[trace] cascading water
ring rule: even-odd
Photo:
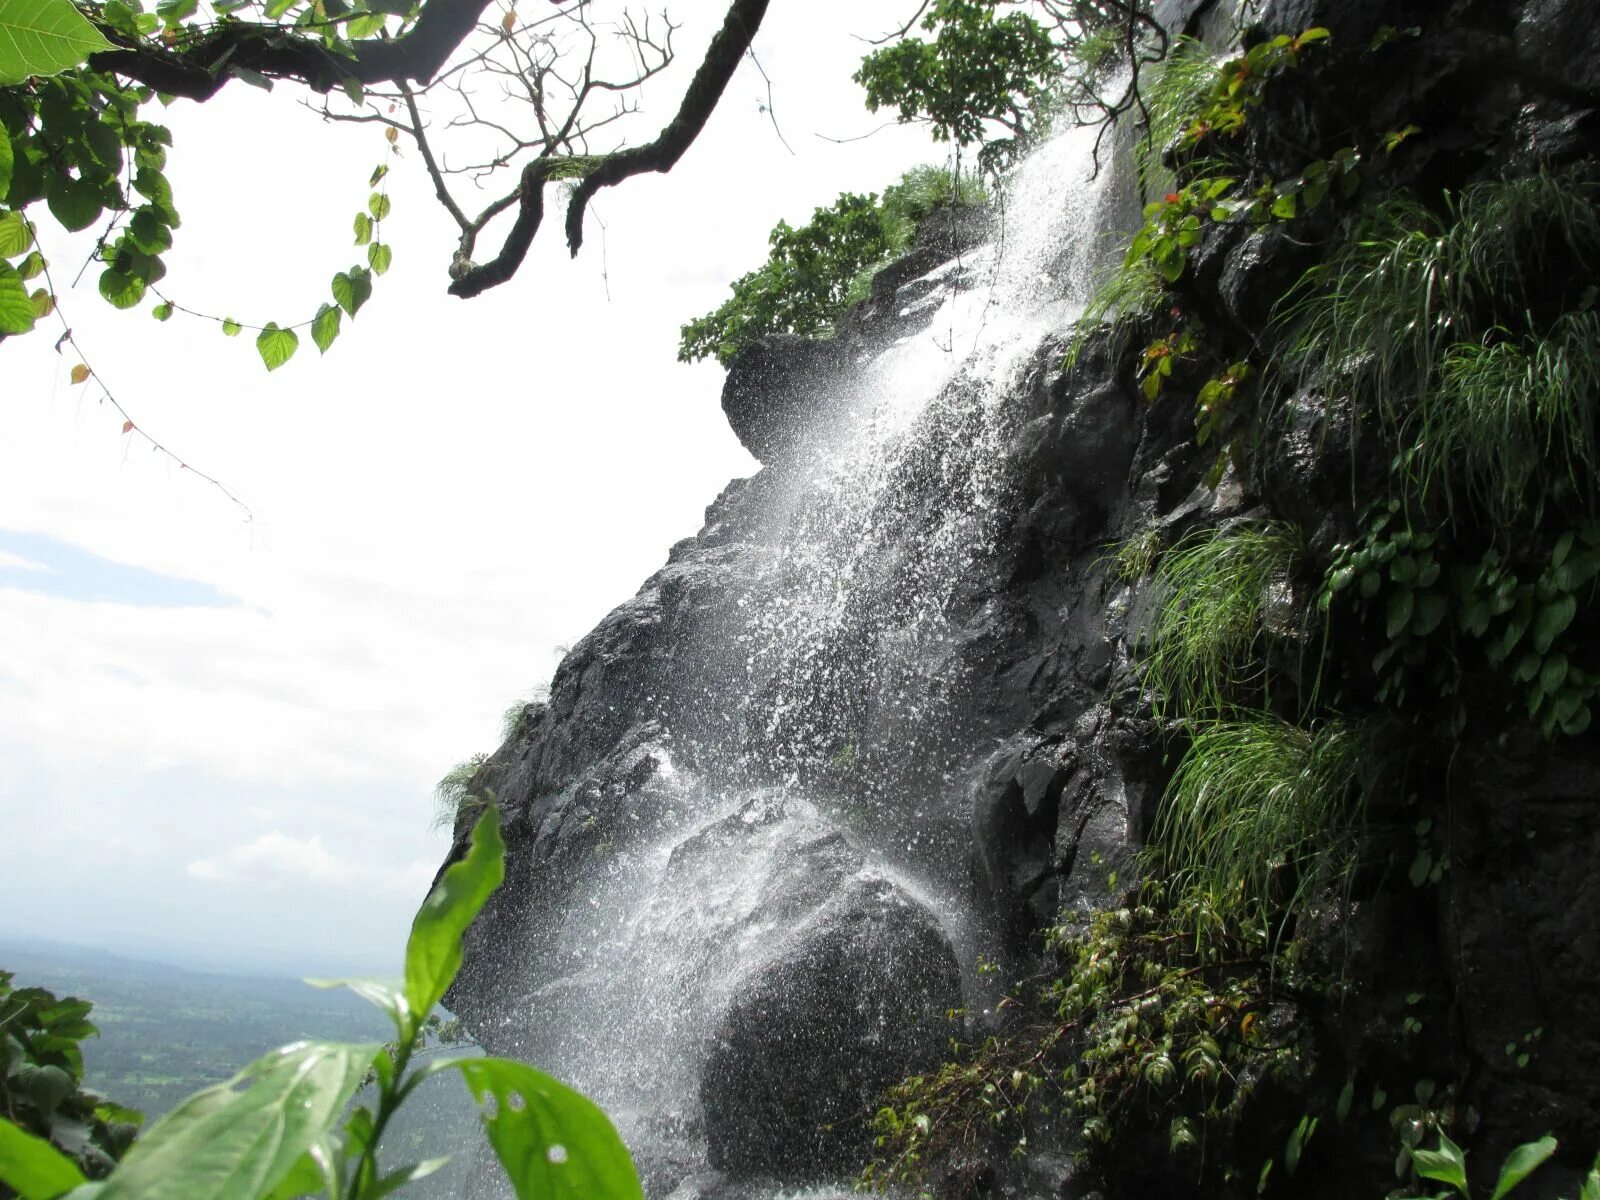
[[[528,919],[528,945],[538,947],[494,1015],[496,1051],[520,1055],[589,1093],[617,1119],[653,1198],[779,1194],[780,1184],[731,1184],[707,1168],[814,1184],[836,1167],[817,1144],[772,1128],[853,1122],[894,1070],[946,1036],[939,1023],[974,952],[960,830],[970,818],[951,779],[981,733],[968,728],[961,700],[967,667],[943,651],[950,625],[981,607],[983,598],[953,594],[966,562],[985,553],[1006,513],[1005,441],[1017,434],[1005,403],[1081,310],[1106,241],[1098,236],[1109,181],[1092,177],[1095,130],[1071,130],[1043,145],[1017,171],[987,242],[899,292],[934,315],[917,333],[862,355],[795,446],[747,485],[736,557],[739,586],[689,638],[673,701],[660,700],[658,746],[604,836],[593,835],[582,858],[563,862],[560,901]],[[749,1039],[787,1048],[764,1067]]]

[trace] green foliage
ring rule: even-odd
[[[1282,34],[1256,43],[1226,63],[1214,74],[1210,93],[1189,121],[1180,140],[1190,147],[1212,137],[1237,137],[1246,126],[1250,112],[1262,106],[1269,83],[1301,65],[1306,48],[1327,40],[1331,35],[1327,28],[1311,27],[1296,35]]]
[[[939,206],[982,204],[985,195],[974,179],[932,166],[915,168],[886,190],[880,203],[876,195],[842,194],[832,207],[816,209],[810,222],[796,229],[781,221],[768,238],[771,248],[767,263],[733,283],[733,296],[714,312],[683,325],[678,358],[692,362],[713,355],[723,364],[761,337],[779,332],[812,337],[827,335],[848,303],[862,296],[873,272],[909,245],[920,222]]]
[[[180,1195],[212,1200],[277,1200],[317,1193],[338,1200],[376,1200],[435,1170],[440,1162],[416,1163],[381,1172],[378,1147],[392,1116],[426,1077],[444,1070],[458,1070],[482,1108],[488,1139],[520,1200],[601,1196],[643,1200],[629,1155],[607,1118],[591,1102],[526,1064],[501,1059],[436,1057],[420,1068],[410,1063],[432,1011],[461,967],[461,936],[503,878],[504,856],[497,811],[490,807],[477,822],[466,855],[447,870],[417,914],[407,946],[403,986],[368,979],[344,984],[388,1013],[398,1036],[389,1046],[317,1042],[293,1043],[260,1059],[230,1081],[192,1096],[143,1134],[95,1194],[103,1200],[161,1200]],[[4,1177],[27,1200],[55,1200],[78,1181],[73,1167],[42,1141],[30,1142],[11,1124],[0,1121],[0,1145],[21,1154],[4,1156]],[[369,1071],[378,1088],[375,1104],[346,1109]]]
[[[49,76],[58,74],[81,63],[90,53],[111,48],[111,43],[67,0],[0,0],[0,86],[13,86],[22,83],[31,76]]]
[[[1232,710],[1244,698],[1259,696],[1267,671],[1261,649],[1270,611],[1274,611],[1300,551],[1298,538],[1288,527],[1270,522],[1248,521],[1197,531],[1184,537],[1163,556],[1155,576],[1164,598],[1148,632],[1142,671],[1158,706],[1173,702],[1189,717]]]
[[[469,811],[486,803],[486,799],[471,792],[471,785],[489,755],[480,752],[452,767],[440,780],[434,790],[435,811],[434,828],[452,828],[463,811]]]
[[[1189,746],[1162,800],[1146,855],[1152,871],[1203,897],[1219,912],[1238,910],[1239,922],[1276,923],[1276,913],[1298,914],[1310,897],[1330,890],[1342,895],[1361,854],[1364,798],[1377,757],[1369,738],[1348,723],[1329,721],[1309,731],[1265,714],[1241,719],[1198,723],[1193,727]]]
[[[1116,545],[1110,556],[1114,577],[1122,582],[1135,582],[1150,574],[1164,549],[1164,535],[1158,524],[1153,523]]]
[[[933,0],[919,26],[933,36],[931,40],[909,37],[867,55],[853,79],[866,89],[869,110],[897,109],[899,122],[923,121],[929,124],[935,139],[965,146],[984,139],[990,122],[1003,127],[1013,139],[1027,137],[1042,120],[1042,103],[1065,68],[1061,49],[1045,26],[1007,0]]]
[[[1452,1194],[1466,1200],[1471,1198],[1465,1152],[1441,1130],[1437,1149],[1410,1148],[1410,1163],[1418,1179],[1446,1185],[1446,1190],[1420,1191],[1412,1188],[1393,1195],[1395,1200],[1452,1200]],[[1548,1135],[1536,1141],[1522,1144],[1511,1151],[1502,1163],[1490,1200],[1501,1200],[1517,1188],[1555,1154],[1559,1143]],[[1600,1174],[1592,1170],[1581,1194],[1587,1200],[1592,1189],[1600,1193]]]
[[[1317,603],[1326,612],[1338,605],[1381,627],[1383,643],[1371,662],[1379,681],[1376,699],[1399,707],[1420,681],[1425,695],[1453,695],[1458,691],[1460,670],[1475,666],[1475,655],[1499,676],[1498,688],[1510,697],[1520,693],[1528,717],[1537,720],[1545,737],[1582,735],[1592,722],[1592,703],[1600,692],[1600,671],[1580,665],[1583,643],[1574,621],[1590,605],[1600,573],[1600,524],[1587,520],[1549,540],[1537,539],[1511,556],[1491,545],[1474,561],[1452,563],[1449,546],[1430,533],[1405,528],[1400,502],[1392,501],[1368,508],[1360,541],[1336,547]]]
[[[1141,91],[1147,116],[1145,131],[1134,147],[1142,193],[1169,192],[1176,180],[1161,160],[1166,152],[1178,144],[1180,137],[1204,108],[1220,76],[1222,68],[1202,42],[1187,37],[1180,37],[1173,40],[1165,58],[1148,71],[1141,81]]]
[[[88,1018],[93,1005],[74,997],[60,998],[43,988],[15,988],[11,973],[0,971],[0,1113],[19,1132],[51,1145],[80,1177],[104,1177],[126,1150],[141,1119],[139,1114],[111,1103],[82,1086],[83,1060],[80,1043],[99,1032]],[[41,1152],[31,1155],[48,1165],[52,1159]],[[32,1145],[11,1135],[18,1146]],[[22,1186],[0,1175],[20,1192]],[[10,1158],[0,1147],[0,1161]]]
[[[1397,465],[1409,489],[1422,501],[1441,498],[1450,510],[1475,502],[1497,521],[1540,512],[1548,498],[1594,500],[1587,483],[1598,460],[1589,399],[1600,376],[1590,274],[1600,258],[1600,215],[1591,186],[1568,177],[1537,175],[1509,181],[1475,184],[1448,198],[1441,214],[1406,196],[1392,197],[1357,218],[1325,264],[1309,272],[1281,308],[1280,321],[1291,333],[1288,361],[1302,386],[1331,394],[1348,392],[1372,407],[1401,450]]]

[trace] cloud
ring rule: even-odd
[[[12,570],[42,573],[49,573],[53,569],[45,564],[37,562],[0,548],[0,570]]]
[[[300,840],[273,830],[248,843],[233,847],[219,857],[191,860],[186,869],[189,876],[214,882],[275,881],[287,878],[339,883],[349,881],[355,873],[351,866],[339,860],[327,850],[319,835]]]

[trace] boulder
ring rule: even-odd
[[[947,1012],[962,1003],[957,957],[934,914],[892,880],[865,870],[853,878],[736,985],[729,1006],[707,1042],[701,1092],[709,1161],[714,1168],[737,1175],[776,1175],[790,1181],[856,1171],[872,1149],[868,1119],[887,1087],[909,1074],[930,1069],[942,1060],[948,1031]]]

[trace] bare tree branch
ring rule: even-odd
[[[566,230],[569,249],[575,256],[583,241],[583,217],[589,201],[600,188],[614,186],[637,174],[669,172],[700,134],[751,43],[767,10],[769,0],[734,0],[694,76],[676,115],[651,143],[606,154],[576,185],[567,210]],[[464,237],[463,253],[452,270],[451,293],[464,298],[474,296],[511,278],[520,266],[544,217],[543,185],[563,168],[564,159],[546,156],[524,166],[518,189],[504,203],[517,202],[518,213],[497,257],[479,266],[466,258],[471,243]]]

